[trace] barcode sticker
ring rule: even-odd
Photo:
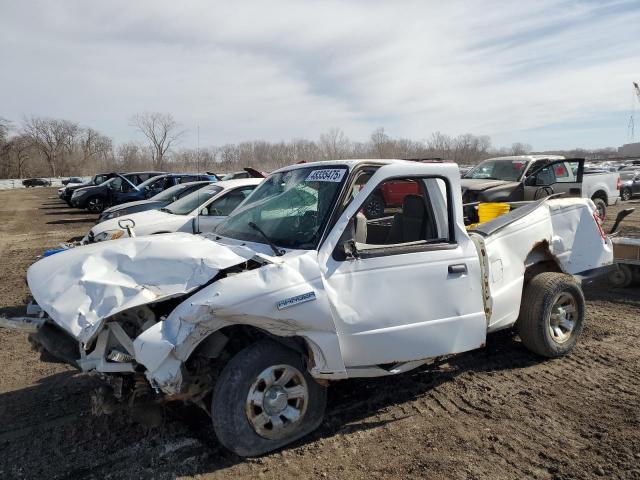
[[[314,170],[310,173],[306,179],[307,182],[340,182],[344,176],[346,169],[323,169],[319,170]]]

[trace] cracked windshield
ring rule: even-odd
[[[345,180],[347,171],[346,167],[332,167],[326,168],[310,167],[290,170],[270,175],[247,199],[245,203],[218,226],[214,233],[236,239],[265,243],[265,239],[250,223],[257,225],[273,243],[285,247],[307,249],[315,248],[332,208]]]

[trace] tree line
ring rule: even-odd
[[[90,127],[68,120],[33,116],[24,118],[18,125],[0,116],[0,178],[50,177],[93,174],[98,172],[147,170],[192,172],[199,171],[228,172],[250,167],[267,171],[302,161],[355,158],[440,158],[454,161],[462,165],[471,165],[490,156],[519,155],[531,152],[532,146],[519,142],[505,148],[493,148],[490,136],[467,134],[452,136],[439,132],[431,133],[425,141],[390,137],[382,127],[373,131],[368,140],[363,142],[351,140],[340,128],[330,128],[316,140],[299,139],[277,142],[256,140],[205,147],[200,149],[189,148],[179,145],[184,132],[171,114],[154,112],[135,115],[130,121],[131,128],[141,134],[146,140],[142,143],[133,141],[115,144],[113,139]],[[572,150],[570,156],[585,156],[589,154],[613,155],[613,148],[595,151]]]

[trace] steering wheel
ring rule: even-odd
[[[537,189],[534,195],[534,200],[538,200],[549,196],[554,194],[554,191],[552,187],[548,186],[544,186]]]

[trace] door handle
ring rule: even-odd
[[[466,274],[467,272],[467,268],[466,264],[454,264],[448,266],[448,273],[453,274]]]

